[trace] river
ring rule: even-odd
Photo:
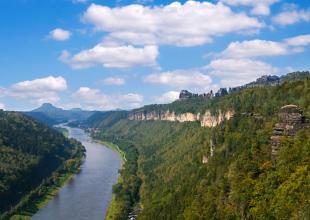
[[[112,197],[112,186],[117,182],[118,172],[121,166],[121,160],[118,154],[110,149],[101,144],[94,142],[91,137],[82,130],[77,128],[70,128],[66,127],[69,131],[69,136],[81,142],[86,147],[86,158],[81,168],[81,172],[74,177],[70,182],[60,189],[59,193],[48,203],[48,205],[38,211],[31,219],[35,220],[103,220],[111,199]]]

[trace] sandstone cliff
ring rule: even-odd
[[[175,112],[165,111],[161,112],[161,111],[149,111],[139,110],[141,111],[136,111],[131,113],[129,116],[129,120],[156,120],[171,121],[186,122],[190,122],[199,121],[202,127],[214,127],[216,126],[226,119],[227,120],[228,120],[233,117],[233,111],[228,111],[224,113],[220,112],[216,115],[212,115],[210,111],[206,111],[204,114],[198,113],[194,114],[189,112],[185,113],[177,114]]]
[[[271,136],[272,150],[272,159],[275,160],[277,156],[281,143],[281,138],[285,136],[290,137],[291,137],[295,136],[297,132],[305,126],[305,119],[303,115],[301,110],[295,105],[287,105],[283,107],[280,110],[278,115],[279,121],[274,127],[273,131],[273,135]]]

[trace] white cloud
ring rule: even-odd
[[[306,45],[310,44],[310,34],[306,35],[302,35],[291,38],[286,39],[285,41],[288,45],[293,46],[297,46],[295,47],[302,46],[308,46]]]
[[[180,92],[174,91],[170,91],[165,93],[160,96],[155,97],[154,100],[156,103],[161,104],[170,103],[178,99],[179,97]]]
[[[217,59],[210,62],[205,68],[210,71],[210,75],[215,77],[219,77],[221,81],[221,86],[229,87],[242,85],[252,81],[261,76],[262,75],[277,73],[277,69],[268,64],[261,61],[254,60],[248,59]]]
[[[108,77],[103,80],[104,84],[109,85],[118,85],[118,86],[126,84],[125,83],[125,79],[120,77]]]
[[[230,43],[228,47],[220,54],[225,57],[238,58],[247,58],[265,56],[274,56],[285,55],[289,53],[289,50],[286,44],[278,42],[262,40],[255,39],[257,40],[253,40],[240,42],[239,41]]]
[[[97,31],[108,32],[108,36],[104,41],[111,42],[123,42],[138,45],[162,44],[182,46],[193,46],[206,44],[212,42],[212,37],[222,35],[233,32],[243,32],[256,31],[264,26],[255,18],[250,17],[243,13],[235,13],[227,6],[221,3],[213,4],[209,2],[188,1],[183,4],[176,2],[163,6],[156,6],[152,7],[140,5],[131,5],[120,7],[110,8],[110,7],[93,4],[88,8],[83,17],[84,22],[93,24]]]
[[[270,6],[275,3],[279,1],[280,0],[220,0],[220,1],[233,6],[248,6],[253,7],[251,13],[255,15],[269,15],[270,13]]]
[[[226,49],[222,52],[214,56],[218,57],[231,58],[250,58],[261,57],[274,56],[289,55],[295,53],[304,52],[304,47],[310,44],[310,35],[300,35],[294,37],[285,39],[281,42],[262,40],[257,39],[253,40],[239,42],[239,41],[235,42],[231,42]]]
[[[144,80],[144,81],[148,83],[164,85],[180,89],[189,89],[195,91],[206,91],[209,87],[212,81],[210,77],[196,70],[174,70],[176,71],[171,71],[159,73],[151,74],[147,76]]]
[[[310,10],[306,10],[300,9],[302,10],[295,9],[293,10],[287,10],[283,11],[277,15],[272,18],[272,21],[276,24],[283,25],[283,26],[287,25],[291,25],[300,22],[309,22],[310,20]]]
[[[23,81],[12,85],[11,87],[5,90],[5,95],[18,99],[26,100],[32,103],[39,104],[46,102],[54,103],[58,102],[60,98],[58,93],[67,89],[67,83],[64,78],[60,76],[59,77],[47,76],[49,77],[32,80]]]
[[[49,37],[54,40],[59,41],[64,41],[68,40],[71,36],[72,35],[71,32],[60,28],[57,28],[53,30],[49,33]]]
[[[67,89],[67,85],[66,81],[63,77],[59,76],[57,77],[49,76],[45,78],[39,78],[39,79],[23,81],[12,85],[12,89],[16,91],[39,91],[43,90],[56,91],[62,91]]]
[[[80,89],[73,94],[73,96],[80,104],[83,108],[91,110],[111,110],[119,108],[125,109],[129,109],[133,108],[140,107],[143,101],[143,96],[133,93],[124,94],[108,95],[104,94],[99,90],[86,87],[81,87]]]
[[[145,66],[156,66],[156,59],[158,55],[158,47],[156,46],[135,47],[131,46],[109,46],[102,44],[97,44],[94,48],[82,51],[72,56],[70,54],[68,51],[63,51],[59,59],[63,62],[69,64],[73,68],[79,69],[92,67],[98,64],[108,68],[128,68],[136,65]]]

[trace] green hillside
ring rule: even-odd
[[[112,219],[127,219],[129,213],[135,210],[138,214],[138,219],[241,219],[310,219],[310,130],[308,125],[300,129],[294,137],[283,137],[277,159],[273,161],[271,155],[271,138],[275,124],[279,121],[278,112],[282,106],[290,104],[296,105],[302,109],[306,118],[310,119],[310,79],[293,81],[286,80],[278,86],[264,86],[249,88],[211,100],[198,98],[177,101],[167,105],[146,106],[142,111],[157,110],[172,110],[176,112],[202,112],[208,109],[215,113],[220,110],[233,109],[236,115],[232,118],[213,128],[202,128],[198,122],[188,122],[184,123],[157,121],[133,121],[122,119],[107,126],[103,121],[97,124],[96,129],[93,135],[97,138],[115,143],[126,153],[127,162],[121,173],[123,181],[113,187],[118,209]],[[214,150],[212,157],[210,151],[211,145]],[[203,163],[203,158],[207,158],[207,162]]]
[[[49,187],[58,181],[58,177],[71,172],[76,172],[78,169],[84,154],[84,149],[82,145],[76,141],[67,139],[60,133],[20,113],[14,112],[8,112],[0,111],[0,202],[0,217],[5,219],[14,214],[22,212],[30,213],[34,211],[34,202],[46,193]]]

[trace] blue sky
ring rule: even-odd
[[[176,99],[180,90],[185,89],[201,93],[220,88],[237,86],[251,81],[262,75],[269,74],[281,75],[296,70],[310,70],[310,2],[306,0],[297,1],[279,0],[228,0],[196,1],[120,0],[116,1],[98,0],[16,0],[0,2],[0,108],[11,110],[29,110],[47,101],[64,108],[81,107],[87,109],[105,110],[118,108],[129,109],[152,103],[167,103]]]

